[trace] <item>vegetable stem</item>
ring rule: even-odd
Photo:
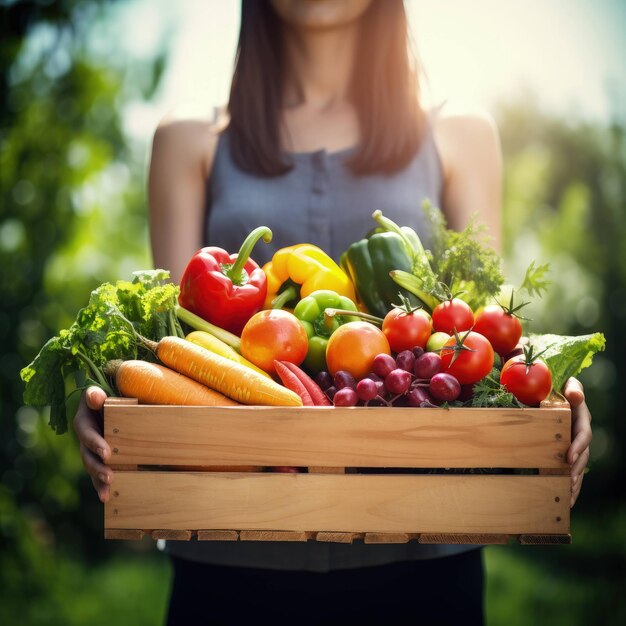
[[[363,312],[346,310],[333,308],[326,308],[324,311],[324,315],[325,319],[331,318],[337,315],[342,315],[359,317],[375,324],[382,325],[383,319],[379,317],[369,314]]]
[[[244,281],[244,266],[247,263],[253,248],[259,239],[263,238],[264,242],[269,243],[272,239],[272,232],[268,227],[260,226],[253,230],[245,239],[238,253],[237,258],[234,264],[224,272],[230,279],[234,285],[241,285]]]
[[[188,310],[180,306],[176,306],[176,314],[177,318],[188,325],[195,330],[201,330],[213,335],[234,349],[241,354],[241,342],[238,336],[226,330],[212,324]]]

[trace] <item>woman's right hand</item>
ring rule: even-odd
[[[105,392],[99,387],[91,386],[81,396],[80,404],[73,421],[73,427],[78,437],[80,444],[80,453],[85,467],[102,503],[107,502],[110,496],[110,486],[113,476],[113,472],[106,464],[110,458],[112,452],[103,437],[102,414],[102,408],[107,397]]]

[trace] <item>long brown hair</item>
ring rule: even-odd
[[[416,72],[410,61],[407,23],[403,0],[373,0],[363,16],[357,50],[357,57],[351,87],[351,100],[357,112],[361,141],[347,163],[354,175],[390,174],[400,170],[407,165],[419,147],[423,122],[419,101],[419,85]],[[262,176],[277,176],[288,172],[292,166],[280,145],[280,131],[283,88],[286,71],[281,20],[267,0],[242,0],[240,34],[228,108],[230,120],[228,128],[232,156],[236,164],[245,171]]]

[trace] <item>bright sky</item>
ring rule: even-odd
[[[624,115],[626,97],[626,0],[405,0],[417,49],[428,74],[431,98],[436,101],[446,98],[492,108],[498,100],[511,99],[530,90],[546,108],[563,114],[608,120],[611,115]],[[149,105],[131,107],[126,118],[128,129],[140,138],[149,137],[159,119],[173,108],[194,115],[205,114],[227,100],[239,23],[239,0],[131,0],[120,5],[114,19],[118,21],[120,38],[130,51],[139,56],[151,54],[163,41],[170,41],[169,65],[156,100]]]

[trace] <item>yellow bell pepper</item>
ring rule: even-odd
[[[267,295],[264,308],[283,308],[294,303],[315,291],[322,289],[331,290],[354,301],[355,297],[354,287],[349,277],[323,250],[311,244],[299,244],[280,249],[274,255],[271,261],[265,264],[262,268],[267,278]]]

